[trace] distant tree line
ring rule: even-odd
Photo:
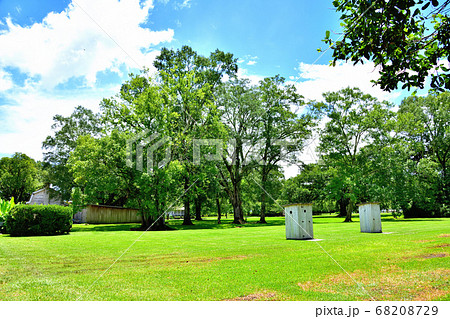
[[[314,202],[317,211],[336,212],[349,222],[358,202],[379,201],[383,208],[389,208],[408,217],[449,216],[449,184],[448,159],[450,155],[449,125],[450,93],[431,94],[426,97],[408,97],[397,107],[353,88],[325,93],[322,102],[306,101],[297,90],[280,76],[268,77],[254,85],[237,77],[237,61],[232,54],[217,50],[203,57],[186,45],[179,50],[163,49],[153,64],[158,72],[152,77],[147,70],[131,75],[114,97],[103,99],[98,115],[80,105],[69,117],[54,116],[53,134],[43,142],[44,163],[30,165],[29,180],[36,184],[27,186],[22,201],[39,183],[57,186],[64,200],[73,200],[78,208],[87,203],[139,208],[142,216],[142,228],[162,229],[166,228],[163,213],[175,206],[183,206],[185,213],[183,223],[188,225],[206,215],[216,215],[219,223],[223,214],[232,214],[234,223],[244,223],[247,215],[257,215],[263,224],[267,215],[280,214],[282,204],[297,202]],[[318,132],[318,162],[305,164],[300,160],[302,152],[313,137],[313,132]],[[10,159],[1,159],[0,164],[0,196],[6,198],[17,194],[7,190]],[[284,180],[283,169],[288,163],[300,166],[300,173],[295,177]]]

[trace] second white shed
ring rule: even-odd
[[[286,239],[313,239],[313,231],[312,208],[312,204],[308,203],[302,204],[301,202],[296,204],[284,205],[285,213]]]
[[[360,226],[361,232],[374,233],[381,233],[382,231],[381,222],[380,207],[379,203],[361,203],[363,204],[358,204],[359,208]]]

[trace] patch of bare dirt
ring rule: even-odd
[[[439,248],[450,247],[450,244],[444,243],[445,244],[441,244],[431,247],[434,248]]]
[[[376,300],[420,300],[424,301],[437,299],[448,294],[448,287],[450,280],[450,269],[439,269],[431,271],[419,271],[403,270],[396,266],[390,266],[375,272],[366,272],[359,270],[348,274],[344,273],[328,276],[319,281],[298,282],[298,286],[304,291],[311,291],[343,295],[360,300],[371,300],[371,296]]]
[[[276,297],[276,293],[271,292],[268,292],[264,293],[257,293],[244,296],[238,297],[231,299],[225,299],[225,301],[272,301],[277,300]]]
[[[209,263],[224,260],[241,260],[249,257],[248,256],[242,255],[231,256],[221,257],[214,257],[208,258],[202,257],[189,259],[185,257],[184,258],[177,253],[172,254],[156,255],[140,255],[126,258],[121,261],[123,263],[127,263],[147,265],[149,264],[157,266],[176,266],[180,264],[190,264]]]
[[[442,234],[437,237],[442,237],[447,238],[445,237],[450,237],[450,234]]]
[[[423,243],[432,242],[435,240],[417,240],[412,242],[416,243]]]
[[[422,255],[418,257],[421,258],[426,259],[435,258],[440,258],[445,257],[449,254],[445,253],[434,253],[436,254],[432,254]]]
[[[218,261],[223,260],[240,260],[245,259],[249,256],[240,255],[236,255],[238,256],[219,257],[209,258],[203,258],[183,261],[187,263],[189,262],[196,263],[206,263]]]

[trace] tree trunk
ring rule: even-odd
[[[257,223],[263,224],[267,224],[266,219],[266,199],[267,201],[266,190],[267,178],[269,174],[269,171],[266,165],[262,166],[261,175],[261,189],[262,187],[261,194],[261,208],[259,222]],[[263,159],[266,164],[267,158],[266,154]]]
[[[342,217],[347,216],[347,207],[348,203],[346,199],[342,198],[338,200],[339,210],[339,212],[338,217]]]
[[[266,187],[266,183],[267,177],[268,176],[264,175],[262,177],[262,187],[261,200],[260,215],[260,219],[258,223],[267,223],[265,218],[266,210],[266,193],[265,191]]]
[[[202,220],[201,213],[201,205],[202,207],[201,199],[198,197],[197,196],[194,200],[195,210],[196,217],[195,220],[200,221]]]
[[[193,225],[190,215],[190,203],[188,194],[189,186],[189,178],[186,176],[185,175],[184,182],[184,192],[185,190],[184,199],[184,211],[183,224],[181,225]]]
[[[143,212],[141,212],[141,228],[143,229],[147,229],[148,227],[147,223],[147,219],[145,217]]]
[[[241,224],[245,223],[244,220],[243,216],[242,201],[240,195],[239,186],[235,184],[235,187],[232,200],[232,204],[233,208],[234,216],[233,224]]]
[[[155,224],[154,227],[156,227],[156,230],[164,230],[168,228],[165,223],[165,218],[164,213],[158,220]]]
[[[218,196],[216,198],[217,211],[218,219],[218,224],[221,224],[221,211],[220,200]]]
[[[244,224],[245,222],[243,218],[243,214],[242,205],[240,204],[234,204],[233,207],[234,217],[233,224]]]
[[[350,200],[347,206],[346,217],[344,221],[345,222],[352,222],[352,215],[354,207],[353,201]]]
[[[450,177],[447,170],[446,162],[443,162],[442,167],[442,172],[443,176],[442,181],[443,179],[442,192],[442,203],[446,205],[449,205],[450,203],[450,196],[449,192],[450,188]]]

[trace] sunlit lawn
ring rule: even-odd
[[[323,241],[301,241],[285,240],[284,218],[269,218],[267,226],[256,224],[256,219],[250,219],[246,225],[236,226],[226,219],[220,226],[212,218],[188,227],[181,226],[181,220],[169,221],[176,230],[161,232],[148,232],[136,241],[142,233],[128,230],[135,225],[75,225],[71,234],[62,236],[15,238],[0,234],[0,300],[223,300],[227,299],[260,300],[389,300],[450,300],[450,219],[429,219],[395,220],[389,216],[383,216],[383,234],[360,233],[358,218],[352,223],[342,223],[342,219],[328,216],[314,216],[314,237]],[[105,273],[104,273],[122,253],[121,258]],[[134,242],[133,246],[123,254]]]

